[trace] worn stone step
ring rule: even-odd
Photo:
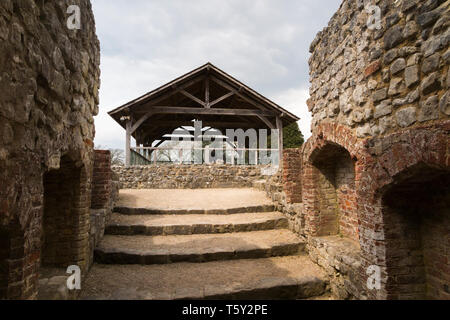
[[[303,299],[325,295],[327,288],[327,279],[323,270],[318,266],[310,261],[307,256],[288,256],[260,259],[250,259],[208,262],[200,264],[196,263],[178,263],[162,265],[114,265],[94,264],[86,280],[81,293],[81,299],[154,299],[160,300],[183,299]]]
[[[114,213],[110,221],[105,230],[105,234],[116,235],[180,235],[199,234],[222,233],[243,232],[288,228],[288,220],[284,215],[278,212],[269,212],[267,213],[250,213],[227,215],[129,215],[125,215]]]
[[[195,208],[189,209],[167,209],[144,207],[138,207],[116,206],[114,209],[114,211],[121,214],[134,215],[183,215],[188,214],[203,215],[207,214],[214,215],[223,215],[245,213],[274,212],[276,207],[272,204],[268,204],[266,205],[256,205],[239,207],[204,209],[200,208],[196,209]]]
[[[158,236],[130,236],[106,235],[95,250],[95,261],[99,263],[116,264],[164,264],[178,262],[203,262],[219,260],[262,258],[274,256],[281,256],[298,254],[304,250],[305,244],[293,233],[285,229],[257,231],[235,233]]]

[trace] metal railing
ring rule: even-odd
[[[212,148],[207,146],[202,148],[188,147],[138,147],[130,148],[131,152],[131,165],[171,164],[211,164],[215,163],[219,164],[246,165],[258,165],[263,164],[278,163],[279,149],[241,148]]]

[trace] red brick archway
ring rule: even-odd
[[[27,157],[28,162],[27,166],[9,166],[5,168],[0,168],[0,176],[2,201],[0,207],[0,299],[33,299],[37,298],[39,287],[39,277],[46,266],[56,267],[63,267],[63,275],[68,265],[77,264],[85,271],[89,256],[89,221],[91,165],[88,161],[80,159],[80,153],[73,151],[70,156],[62,157],[59,170],[49,172],[47,168],[43,168],[39,158]],[[51,181],[60,181],[52,190]]]
[[[358,216],[356,202],[356,192],[362,169],[367,158],[362,144],[349,128],[335,123],[323,123],[316,128],[315,133],[304,146],[303,187],[303,200],[306,217],[306,225],[307,233],[311,236],[318,236],[331,235],[339,233],[352,239],[358,241]]]
[[[34,297],[38,282],[36,271],[39,267],[39,253],[34,246],[30,245],[32,241],[33,235],[31,230],[27,230],[23,231],[19,222],[15,219],[5,226],[0,226],[0,299],[29,299]]]
[[[364,287],[368,277],[366,271],[369,266],[374,265],[381,267],[382,285],[381,290],[367,290],[368,297],[380,299],[411,298],[448,298],[448,288],[443,284],[449,280],[448,269],[444,264],[449,258],[448,240],[443,242],[448,247],[433,247],[433,237],[419,244],[427,249],[413,254],[426,262],[406,264],[406,267],[426,270],[409,276],[402,274],[402,261],[409,261],[404,251],[396,251],[396,247],[412,242],[404,235],[414,231],[418,238],[425,234],[413,226],[430,229],[425,233],[444,236],[449,234],[447,229],[448,215],[439,213],[440,208],[447,208],[448,194],[445,188],[450,170],[450,150],[449,143],[450,121],[429,127],[420,127],[378,138],[359,140],[354,136],[351,129],[334,123],[325,123],[318,126],[314,134],[304,146],[303,183],[303,200],[306,217],[306,228],[309,236],[322,236],[320,208],[318,202],[317,175],[321,168],[317,168],[317,161],[334,150],[348,153],[354,162],[355,182],[355,205],[358,221],[358,232],[361,255],[360,282]],[[398,204],[411,204],[411,196],[401,197],[407,193],[421,194],[427,199],[417,212],[419,217],[410,221],[398,208]],[[424,209],[434,207],[434,219],[423,219]],[[432,265],[424,260],[437,260],[442,265]],[[414,244],[408,249],[411,253],[414,248]],[[399,231],[402,236],[398,243]],[[393,197],[399,201],[392,201]],[[403,230],[398,230],[399,225]]]
[[[70,265],[75,264],[79,266],[84,270],[87,266],[89,254],[88,250],[89,232],[90,185],[89,177],[85,166],[77,166],[77,163],[68,156],[62,156],[60,162],[60,168],[46,173],[43,180],[44,190],[44,197],[43,220],[41,261],[43,267],[55,267],[66,268]]]
[[[448,225],[448,213],[438,212],[450,195],[445,187],[450,173],[449,154],[449,121],[440,126],[414,129],[381,138],[376,138],[366,142],[368,150],[373,156],[374,161],[368,163],[361,175],[360,186],[357,190],[358,206],[360,221],[360,239],[363,263],[362,276],[364,282],[367,277],[363,271],[370,265],[378,265],[382,271],[382,288],[378,291],[368,291],[369,297],[393,299],[442,298],[450,298],[442,282],[448,281],[448,267],[436,266],[426,262],[427,256],[448,261],[448,239],[443,247],[433,246],[433,238],[425,239],[424,234],[447,236],[449,231],[441,228]],[[433,214],[423,217],[427,208],[435,208]],[[429,228],[424,233],[422,228]],[[423,201],[417,202],[419,196]]]

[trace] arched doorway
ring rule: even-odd
[[[0,226],[0,299],[17,299],[26,298],[28,293],[26,289],[27,287],[25,278],[29,277],[27,270],[27,264],[24,233],[21,231],[20,227],[15,221],[6,226]],[[30,267],[29,271],[33,270],[30,262]],[[31,278],[27,279],[31,281]]]
[[[386,269],[387,275],[386,290],[389,297],[400,299],[450,299],[450,292],[449,288],[450,278],[449,260],[450,256],[450,172],[419,163],[396,176],[391,184],[386,187],[382,195],[382,208],[386,246]]]
[[[90,199],[89,194],[90,189],[84,167],[77,166],[73,160],[66,156],[60,159],[60,169],[49,171],[44,176],[44,205],[41,262],[41,267],[53,267],[66,268],[70,265],[77,265],[83,269],[86,267],[88,258],[89,208]]]
[[[339,234],[357,241],[358,239],[358,223],[355,198],[355,164],[351,157],[350,153],[344,148],[334,143],[328,143],[319,149],[314,151],[312,155],[312,174],[314,193],[314,206],[318,216],[317,223],[316,236],[320,236],[335,235]]]

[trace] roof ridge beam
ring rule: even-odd
[[[154,114],[162,113],[161,114],[194,114],[207,115],[224,115],[259,116],[274,116],[275,114],[269,111],[252,109],[227,109],[221,108],[211,109],[192,107],[185,107],[163,106],[155,106],[150,109]]]

